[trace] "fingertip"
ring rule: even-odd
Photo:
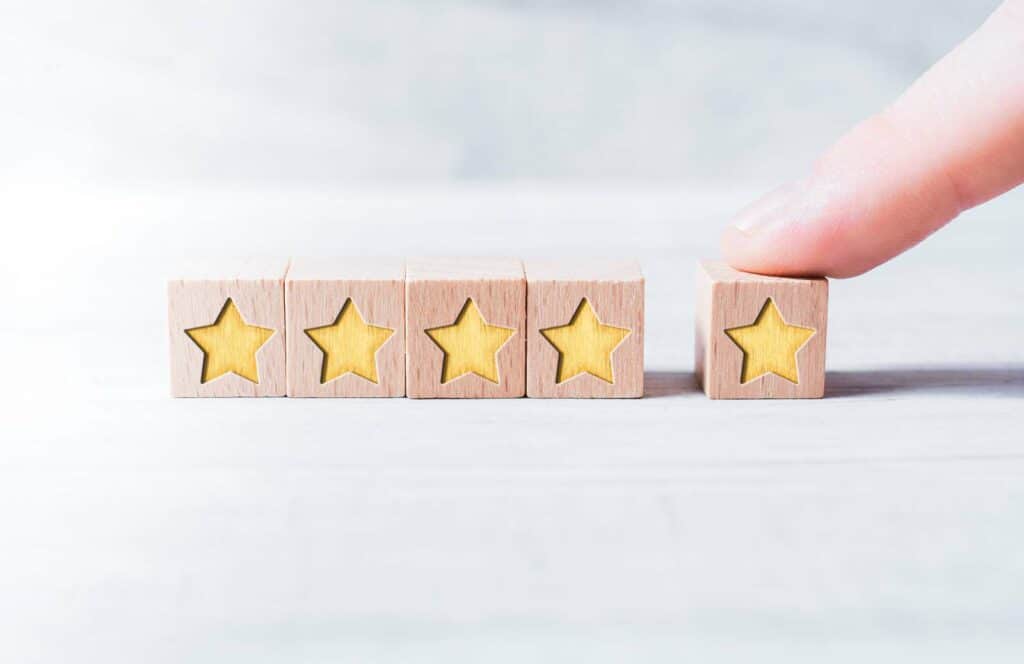
[[[721,249],[725,261],[734,268],[742,271],[772,276],[789,276],[794,277],[821,276],[820,269],[814,268],[814,261],[809,261],[797,244],[778,237],[778,232],[749,233],[730,225],[724,231],[721,238]]]
[[[793,207],[795,202],[804,198],[810,183],[806,178],[777,188],[742,210],[733,218],[721,236],[721,249],[726,261],[733,267],[740,270],[762,274],[783,276],[806,272],[806,268],[800,255],[795,255],[786,236],[792,233],[792,223],[801,211]]]
[[[806,206],[798,205],[787,210],[775,211],[776,218],[767,223],[751,224],[747,219],[743,228],[731,224],[723,230],[720,242],[722,254],[726,262],[738,270],[772,276],[795,277],[821,277],[848,278],[864,273],[882,261],[863,254],[849,241],[843,216],[825,206],[812,213]]]
[[[756,242],[754,237],[732,225],[726,227],[721,236],[720,244],[722,256],[727,263],[734,268],[742,271],[769,274],[775,266],[763,260],[763,256],[757,251],[755,246]]]

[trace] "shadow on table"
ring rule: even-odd
[[[962,367],[914,368],[853,371],[829,371],[826,380],[826,398],[849,396],[906,393],[937,392],[994,396],[1024,397],[1024,366],[995,367]]]
[[[699,387],[693,372],[649,371],[644,373],[644,398],[657,398],[699,392]]]

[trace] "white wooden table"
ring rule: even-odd
[[[756,191],[685,189],[587,189],[524,187],[354,192],[66,192],[58,198],[27,190],[6,203],[22,219],[16,240],[29,251],[13,253],[2,274],[10,285],[3,320],[3,426],[0,467],[0,659],[10,662],[523,662],[830,661],[1020,662],[1024,652],[1024,292],[1019,254],[1024,199],[1019,192],[962,220],[912,254],[862,279],[832,283],[828,398],[812,402],[710,402],[697,392],[692,377],[693,262],[715,253],[716,234],[727,215]],[[397,253],[607,254],[639,256],[648,278],[648,397],[640,401],[172,400],[167,395],[164,278],[185,254],[239,251],[274,254],[370,252],[383,246]]]

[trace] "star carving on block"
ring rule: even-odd
[[[488,324],[481,314],[474,301],[469,297],[452,325],[427,329],[425,332],[444,353],[441,383],[445,384],[471,373],[496,384],[500,382],[497,355],[500,350],[516,332],[515,329]]]
[[[556,376],[556,384],[561,384],[585,372],[610,384],[614,384],[612,353],[631,333],[629,329],[608,325],[601,322],[587,298],[583,298],[568,323],[564,325],[542,329],[540,333],[560,353]]]
[[[799,384],[797,353],[810,339],[816,333],[814,329],[787,324],[772,298],[768,298],[753,323],[749,325],[726,329],[725,334],[743,351],[744,357],[740,380],[743,385],[770,373],[781,377],[795,384]]]
[[[204,357],[201,379],[202,385],[229,373],[233,373],[254,383],[259,383],[258,367],[256,353],[276,332],[272,329],[247,324],[231,298],[228,298],[213,324],[184,330],[186,335],[202,350]]]
[[[321,374],[321,385],[350,373],[354,374],[375,384],[379,383],[376,358],[377,351],[396,333],[394,329],[367,324],[352,300],[348,298],[344,303],[334,322],[329,325],[305,329],[305,333],[310,339],[323,353],[323,360]]]

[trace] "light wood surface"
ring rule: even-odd
[[[171,391],[174,397],[243,397],[284,396],[286,389],[286,360],[284,279],[289,261],[282,259],[226,259],[207,263],[195,262],[186,267],[183,278],[169,280],[167,285]],[[254,382],[234,373],[228,373],[203,384],[204,351],[186,334],[186,330],[214,324],[229,298],[246,324],[271,329],[274,333],[255,353],[259,382]]]
[[[509,257],[483,257],[467,256],[465,257],[421,257],[409,259],[407,263],[407,280],[412,281],[463,281],[486,280],[523,280],[523,267],[521,259]]]
[[[286,283],[288,345],[288,397],[400,397],[405,395],[405,267],[403,259],[359,257],[320,258],[294,258]],[[349,299],[365,324],[389,329],[393,332],[375,352],[376,382],[351,371],[322,383],[325,354],[310,337],[306,330],[333,324]]]
[[[644,388],[644,279],[639,264],[631,261],[588,259],[561,259],[525,262],[527,284],[527,396],[539,398],[642,397]],[[590,372],[582,372],[559,383],[560,351],[543,335],[542,330],[568,325],[585,299],[601,324],[627,330],[627,334],[610,354],[612,383]]]
[[[801,398],[820,398],[825,392],[825,359],[828,295],[828,282],[824,279],[794,279],[762,276],[740,272],[720,262],[705,261],[698,264],[695,351],[695,372],[707,395],[714,399]],[[795,356],[795,382],[779,373],[765,373],[744,381],[746,364],[753,360],[731,336],[728,331],[754,324],[766,307],[769,314],[780,313],[786,325],[808,329],[810,337],[786,351]]]
[[[1024,190],[970,212],[908,254],[860,278],[830,282],[827,397],[815,400],[708,400],[692,377],[696,258],[715,254],[722,223],[762,190],[706,186],[582,189],[474,184],[451,188],[323,192],[259,189],[102,190],[83,197],[7,192],[0,205],[20,198],[11,233],[37,233],[21,246],[46,246],[47,257],[10,253],[0,336],[7,381],[0,381],[0,524],[0,650],[6,662],[249,663],[566,662],[860,664],[866,662],[1018,664],[1024,645],[1021,629],[1024,463],[1020,426],[1024,389],[1024,293],[1019,246],[1024,237]],[[501,252],[556,259],[567,252],[637,256],[645,274],[645,398],[615,400],[169,399],[165,284],[202,237],[213,255],[230,254],[238,238],[280,253]],[[281,219],[302,220],[280,247]]]
[[[422,258],[407,260],[406,306],[407,324],[407,352],[406,359],[407,395],[411,398],[505,398],[522,397],[525,393],[525,329],[526,285],[522,265],[518,259],[499,258],[489,259],[445,259]],[[475,373],[469,373],[442,384],[446,358],[443,350],[426,331],[455,324],[470,299],[486,324],[515,330],[494,355],[498,381],[493,382]]]

